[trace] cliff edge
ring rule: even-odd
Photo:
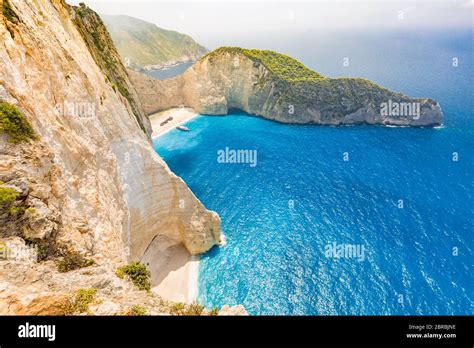
[[[43,262],[25,267],[14,261],[0,261],[0,314],[15,313],[13,302],[21,304],[22,313],[31,313],[24,309],[52,289],[59,291],[82,286],[74,278],[75,271],[57,275],[54,269],[55,255],[48,254],[50,245],[59,245],[94,260],[102,275],[102,287],[118,281],[114,273],[117,266],[127,262],[143,260],[144,254],[151,263],[172,245],[184,245],[190,254],[203,253],[220,241],[220,219],[216,213],[206,210],[181,179],[173,174],[151,146],[149,122],[111,39],[98,15],[85,6],[71,7],[62,0],[0,0],[0,115],[0,187],[1,191],[0,238],[20,238],[28,244],[38,246]],[[15,132],[22,127],[28,131],[24,137],[16,137]],[[30,277],[35,268],[43,271]],[[155,243],[158,238],[167,243]]]

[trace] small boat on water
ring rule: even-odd
[[[189,131],[189,128],[186,127],[181,125],[177,125],[179,126],[176,126],[176,129],[187,132]]]

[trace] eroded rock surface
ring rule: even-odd
[[[0,10],[0,102],[7,102],[22,112],[38,136],[34,139],[15,144],[0,132],[0,178],[2,185],[16,191],[18,195],[13,207],[20,207],[21,216],[0,211],[1,226],[0,237],[21,237],[34,242],[52,239],[96,260],[106,274],[112,277],[117,266],[127,262],[140,260],[148,246],[156,236],[162,235],[177,244],[184,245],[191,254],[198,254],[206,251],[220,241],[220,220],[216,213],[206,210],[181,179],[172,173],[164,162],[153,150],[149,136],[151,128],[140,102],[108,34],[98,16],[85,6],[71,7],[62,0],[25,1],[21,0],[0,0],[0,9],[7,5],[10,11]],[[40,296],[56,296],[46,287],[36,287],[40,283],[25,277],[20,284],[6,286],[13,289],[8,296],[19,296],[32,301]],[[25,313],[24,307],[9,306],[7,313]],[[12,266],[6,260],[4,265],[1,282]],[[85,287],[80,277],[71,287]],[[48,267],[37,263],[32,269]],[[68,276],[57,274],[67,282]],[[5,313],[5,307],[0,307],[0,313]],[[55,274],[50,266],[48,273]]]

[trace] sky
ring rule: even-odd
[[[276,33],[302,33],[313,32],[322,34],[332,31],[408,29],[418,28],[425,30],[430,28],[440,30],[450,30],[458,28],[474,28],[474,0],[389,1],[379,0],[341,0],[323,1],[317,0],[295,1],[273,1],[269,0],[251,1],[245,0],[235,1],[201,1],[197,0],[179,1],[149,0],[134,1],[130,0],[81,0],[98,13],[110,15],[128,15],[154,23],[162,28],[174,30],[191,35],[195,40],[209,48],[213,48],[221,45],[238,44],[256,36],[262,37],[266,35],[274,37]],[[67,0],[68,3],[76,5],[79,1]]]

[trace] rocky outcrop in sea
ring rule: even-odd
[[[235,47],[222,47],[208,54],[202,58],[182,75],[168,80],[158,81],[135,72],[130,72],[131,79],[145,108],[148,113],[181,106],[192,107],[197,113],[213,115],[225,115],[231,109],[240,109],[250,114],[285,123],[316,124],[338,125],[343,124],[371,124],[405,126],[437,126],[442,124],[443,117],[439,104],[431,99],[422,98],[416,99],[391,91],[365,79],[357,78],[327,78],[309,69],[294,59],[272,51],[251,50]]]

